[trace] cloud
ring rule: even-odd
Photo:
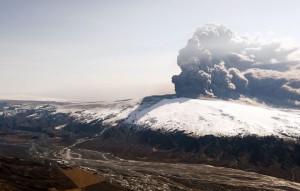
[[[295,55],[299,55],[299,47],[290,45],[282,41],[276,40],[262,40],[251,36],[244,37],[236,35],[231,29],[223,25],[215,24],[208,24],[197,29],[192,38],[188,40],[187,44],[184,48],[180,50],[177,59],[177,64],[181,69],[181,73],[172,77],[172,81],[175,85],[175,91],[178,96],[191,97],[197,97],[200,95],[207,95],[221,97],[228,97],[241,94],[259,97],[267,97],[281,100],[300,101],[300,62]]]

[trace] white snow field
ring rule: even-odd
[[[153,129],[160,129],[166,131],[182,131],[193,136],[203,136],[207,135],[222,136],[243,136],[250,135],[267,136],[271,135],[283,138],[300,138],[300,110],[294,109],[290,109],[274,108],[266,106],[249,104],[230,101],[207,99],[172,98],[174,99],[164,99],[155,104],[140,103],[140,100],[131,100],[119,102],[108,103],[104,103],[100,105],[70,105],[57,108],[57,112],[61,112],[68,113],[84,123],[89,123],[95,120],[103,120],[103,124],[114,126],[118,125],[121,120],[128,124],[134,124]]]
[[[128,123],[135,123],[139,125],[146,125],[153,129],[163,129],[167,131],[172,131],[176,130],[197,136],[211,135],[220,136],[239,136],[252,135],[265,136],[272,135],[284,138],[300,138],[300,110],[286,109],[279,109],[245,104],[220,100],[208,100],[181,98],[177,98],[175,99],[166,99],[148,108],[132,113],[127,120]]]

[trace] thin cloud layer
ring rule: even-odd
[[[223,25],[215,24],[206,24],[204,27],[198,28],[185,47],[179,51],[177,63],[181,70],[181,74],[172,76],[172,81],[175,86],[175,91],[178,96],[189,97],[198,97],[201,95],[205,95],[221,97],[230,97],[243,94],[263,98],[268,98],[293,102],[300,101],[300,62],[292,55],[297,55],[299,48],[295,46],[287,45],[282,41],[266,41],[255,38],[238,36],[229,28]]]

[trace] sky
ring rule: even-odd
[[[231,28],[239,35],[250,35],[268,39],[283,39],[288,42],[300,44],[300,27],[298,23],[300,19],[300,1],[296,0],[270,0],[184,0],[147,0],[71,0],[0,0],[0,98],[19,98],[30,97],[50,99],[54,98],[70,100],[89,101],[114,100],[132,98],[140,98],[148,95],[174,93],[174,86],[171,81],[172,75],[180,73],[180,69],[177,64],[178,51],[184,47],[197,28],[211,22],[223,24]]]

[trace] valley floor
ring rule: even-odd
[[[0,158],[0,190],[36,190],[53,188],[51,190],[65,190],[69,189],[78,190],[131,190],[138,191],[157,190],[172,191],[187,190],[191,191],[202,190],[209,190],[213,191],[224,190],[246,191],[263,190],[285,190],[287,191],[300,190],[300,184],[282,179],[251,172],[221,167],[216,167],[208,165],[200,164],[166,163],[137,161],[133,160],[126,160],[119,158],[112,154],[82,149],[75,149],[63,147],[61,149],[49,151],[47,159],[34,156],[27,156],[27,160],[22,160],[14,158]],[[21,150],[20,145],[9,145],[10,150]],[[36,147],[36,154],[45,152],[44,148]],[[23,145],[23,149],[28,149],[29,145]],[[8,148],[7,145],[0,145],[1,149],[4,147]],[[4,153],[2,149],[2,154],[9,155],[8,152]]]

